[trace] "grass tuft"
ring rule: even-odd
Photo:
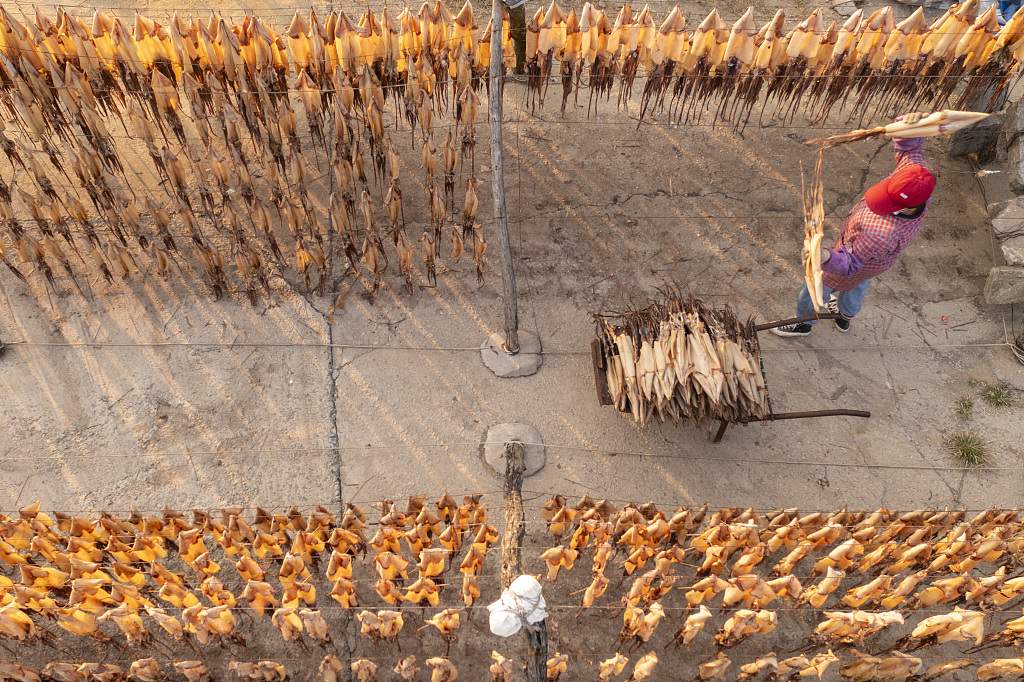
[[[997,384],[986,384],[980,394],[982,399],[989,405],[993,407],[1007,407],[1011,405],[1013,400],[1011,387],[1005,383]]]
[[[946,442],[946,449],[962,468],[978,468],[986,466],[989,454],[988,443],[975,433],[969,430],[964,430],[953,433]]]
[[[972,398],[965,396],[963,396],[956,401],[956,410],[961,419],[965,421],[971,419],[974,403]]]

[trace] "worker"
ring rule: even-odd
[[[832,249],[822,248],[823,292],[826,311],[841,316],[833,321],[840,332],[849,332],[852,318],[860,312],[871,278],[888,270],[919,231],[930,202],[936,180],[926,167],[922,148],[925,138],[893,138],[897,164],[894,173],[868,189],[843,222],[839,236]],[[784,337],[809,336],[817,319],[772,329],[776,335]],[[806,282],[798,295],[797,317],[816,314]],[[911,113],[897,119],[912,125],[920,120],[925,114]]]
[[[510,37],[514,44],[516,63],[512,73],[513,79],[519,82],[527,81],[526,68],[526,0],[502,0],[509,17]]]

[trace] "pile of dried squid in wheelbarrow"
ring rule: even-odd
[[[761,367],[759,346],[752,320],[741,323],[728,306],[717,310],[694,297],[667,290],[643,309],[611,314],[595,314],[601,358],[600,366],[604,371],[611,403],[619,412],[630,413],[635,421],[644,426],[655,414],[662,423],[669,417],[676,422],[689,419],[709,429],[712,421],[739,422],[764,419],[771,412]]]

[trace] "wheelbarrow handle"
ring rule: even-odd
[[[770,421],[838,416],[845,416],[865,418],[870,418],[871,414],[869,411],[846,409],[828,409],[824,410],[820,410],[796,412],[776,413],[770,415],[761,420],[745,420],[748,421]]]
[[[840,416],[845,416],[865,418],[870,418],[871,413],[867,411],[847,409],[831,409],[827,410],[821,410],[797,412],[779,413],[771,414],[761,419],[753,418],[739,420],[737,423],[769,422],[779,420]],[[722,420],[712,442],[716,444],[722,440],[729,422]]]
[[[832,320],[845,318],[841,314],[835,313],[819,313],[810,315],[803,316],[757,325],[753,328],[757,332],[764,331],[779,327],[807,322],[814,320]]]

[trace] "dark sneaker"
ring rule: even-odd
[[[797,324],[787,325],[770,329],[771,332],[780,337],[800,337],[809,335],[813,329],[812,325],[805,323],[799,323]]]
[[[842,333],[849,332],[852,318],[848,318],[844,315],[840,318],[833,320],[837,329]],[[830,299],[826,305],[827,312],[842,315],[839,309],[838,304],[836,299]]]

